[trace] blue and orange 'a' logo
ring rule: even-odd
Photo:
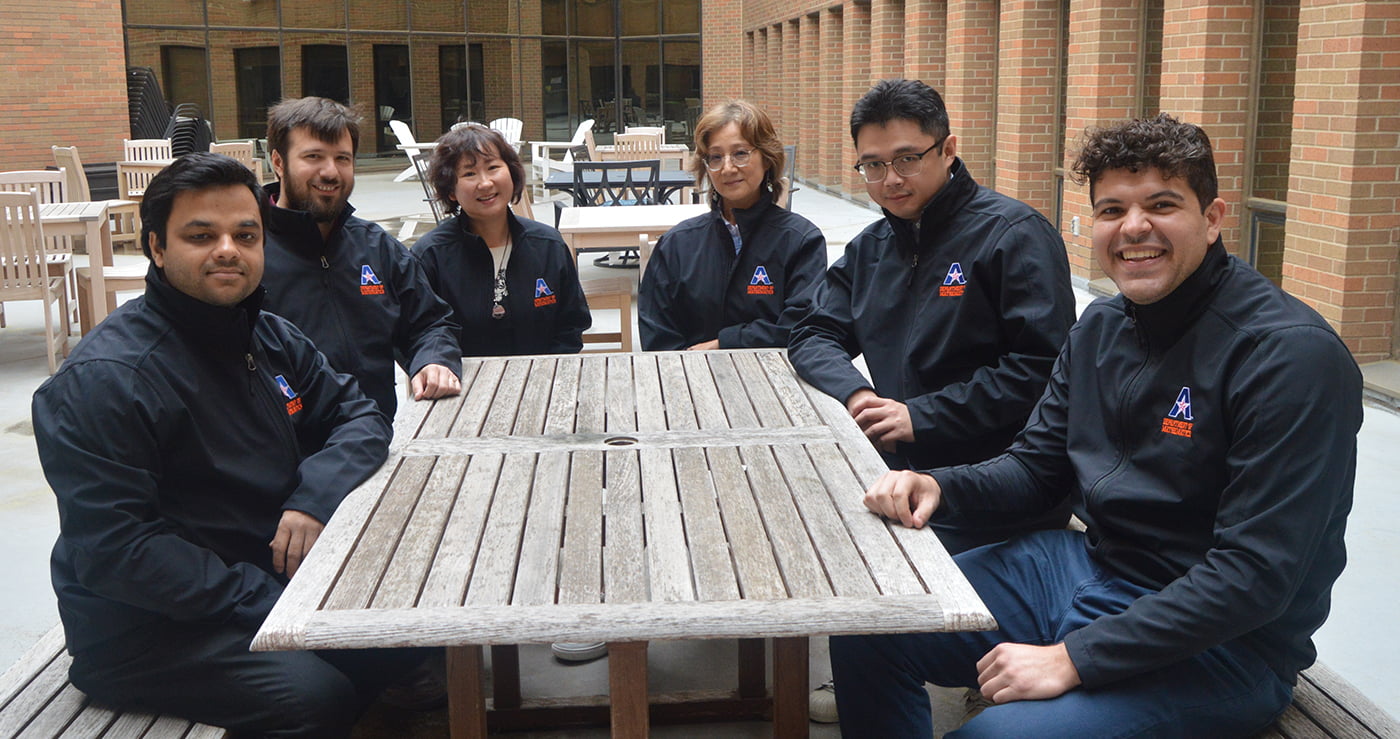
[[[959,262],[953,262],[950,266],[947,272],[939,292],[939,296],[951,297],[962,296],[966,288],[966,278]]]
[[[1167,416],[1163,420],[1161,432],[1188,438],[1192,436],[1193,419],[1191,393],[1189,386],[1183,386]]]
[[[286,408],[288,415],[293,415],[302,409],[303,402],[291,386],[284,376],[279,374],[274,377],[275,381],[286,400]]]
[[[380,280],[374,272],[370,265],[366,264],[361,266],[360,283],[360,290],[362,295],[373,295],[384,294],[385,290]]]
[[[535,307],[540,307],[557,303],[557,298],[543,278],[537,278],[535,286],[535,294],[534,303]]]
[[[760,265],[755,268],[746,292],[752,295],[758,294],[767,295],[775,294],[775,287],[764,266]]]

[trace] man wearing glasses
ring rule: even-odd
[[[850,127],[867,191],[886,216],[853,239],[815,288],[810,309],[791,332],[789,347],[792,364],[807,381],[841,401],[893,469],[917,469],[978,462],[996,456],[1010,444],[1045,387],[1054,360],[1076,316],[1063,240],[1046,218],[1029,206],[977,184],[957,153],[957,137],[950,134],[947,112],[937,91],[916,80],[885,80],[878,83],[854,105]],[[1066,508],[1025,517],[945,518],[931,524],[951,552],[1002,540],[1017,532],[1065,526]],[[851,361],[862,353],[871,376],[868,381]]]

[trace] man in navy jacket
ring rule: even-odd
[[[1218,196],[1212,150],[1204,130],[1163,115],[1093,132],[1074,165],[1075,174],[1090,185],[1095,257],[1122,294],[1090,305],[1072,331],[1031,419],[1008,452],[984,464],[888,473],[866,493],[867,508],[914,528],[951,512],[1013,513],[1068,500],[1087,531],[1040,531],[958,555],[957,563],[998,621],[998,632],[833,638],[831,650],[840,716],[847,736],[927,736],[931,728],[925,682],[976,687],[993,703],[956,736],[1254,736],[1288,706],[1297,674],[1316,659],[1311,636],[1327,617],[1331,588],[1345,564],[1344,532],[1354,481],[1357,433],[1362,419],[1360,374],[1347,348],[1321,317],[1226,251],[1219,237],[1226,205]]]
[[[50,567],[72,662],[72,683],[105,705],[176,715],[250,734],[285,736],[342,736],[379,688],[421,658],[401,651],[323,653],[299,652],[250,653],[248,643],[343,498],[385,460],[390,433],[388,422],[350,376],[337,373],[294,325],[261,309],[265,202],[252,172],[231,158],[203,153],[184,156],[152,180],[142,204],[143,246],[152,261],[145,295],[125,304],[84,337],[60,370],[34,393],[32,413],[40,459],[58,503],[61,529]]]
[[[790,361],[805,380],[842,402],[893,469],[917,469],[982,461],[1000,453],[1011,443],[1046,384],[1055,357],[1075,317],[1065,245],[1055,228],[1033,208],[978,184],[956,153],[958,137],[950,132],[948,114],[937,91],[916,80],[884,80],[875,85],[853,106],[850,129],[868,192],[886,215],[856,236],[814,289],[810,311],[796,323],[789,338]],[[1063,527],[1068,513],[1060,509],[994,517],[958,516],[935,523],[939,536],[952,552],[1001,539],[1025,529]],[[868,381],[851,362],[862,354],[871,377]]]
[[[355,217],[348,201],[354,185],[354,161],[359,139],[358,117],[347,107],[326,98],[308,97],[280,102],[269,111],[268,138],[273,166],[281,182],[266,187],[273,204],[267,224],[265,287],[268,293],[265,308],[292,321],[311,339],[337,370],[354,375],[364,391],[391,420],[396,412],[394,365],[397,357],[410,377],[410,394],[416,401],[459,394],[461,357],[450,307],[435,294],[418,264],[405,247],[377,225]]]

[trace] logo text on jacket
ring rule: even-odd
[[[942,285],[939,290],[939,295],[945,297],[956,297],[964,294],[966,287],[966,280],[962,269],[959,262],[953,262],[950,266]]]
[[[541,307],[557,303],[557,298],[543,278],[537,278],[536,282],[534,303],[535,307]]]
[[[1167,416],[1163,420],[1161,432],[1188,438],[1192,436],[1193,420],[1190,389],[1188,386],[1183,386]]]
[[[767,273],[764,266],[760,265],[756,267],[747,289],[747,294],[754,295],[770,295],[775,293],[775,287]]]
[[[293,389],[283,375],[275,375],[275,380],[278,386],[286,400],[285,407],[289,416],[293,415],[301,410],[303,406],[303,401]]]
[[[364,264],[361,269],[360,284],[360,290],[362,295],[380,295],[385,293],[385,289],[381,282],[372,269],[370,265]]]

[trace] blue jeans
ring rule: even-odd
[[[999,632],[876,635],[832,637],[830,651],[842,732],[844,737],[929,737],[933,733],[930,706],[923,684],[928,682],[947,687],[978,687],[976,662],[999,642],[1051,645],[1100,616],[1119,613],[1150,590],[1113,576],[1089,558],[1081,533],[1063,530],[1038,532],[965,552],[954,559],[999,623]],[[1271,724],[1291,701],[1292,689],[1251,649],[1233,640],[1167,667],[1094,689],[1077,688],[1051,700],[1014,702],[992,706],[949,737],[1211,737],[1250,736]]]

